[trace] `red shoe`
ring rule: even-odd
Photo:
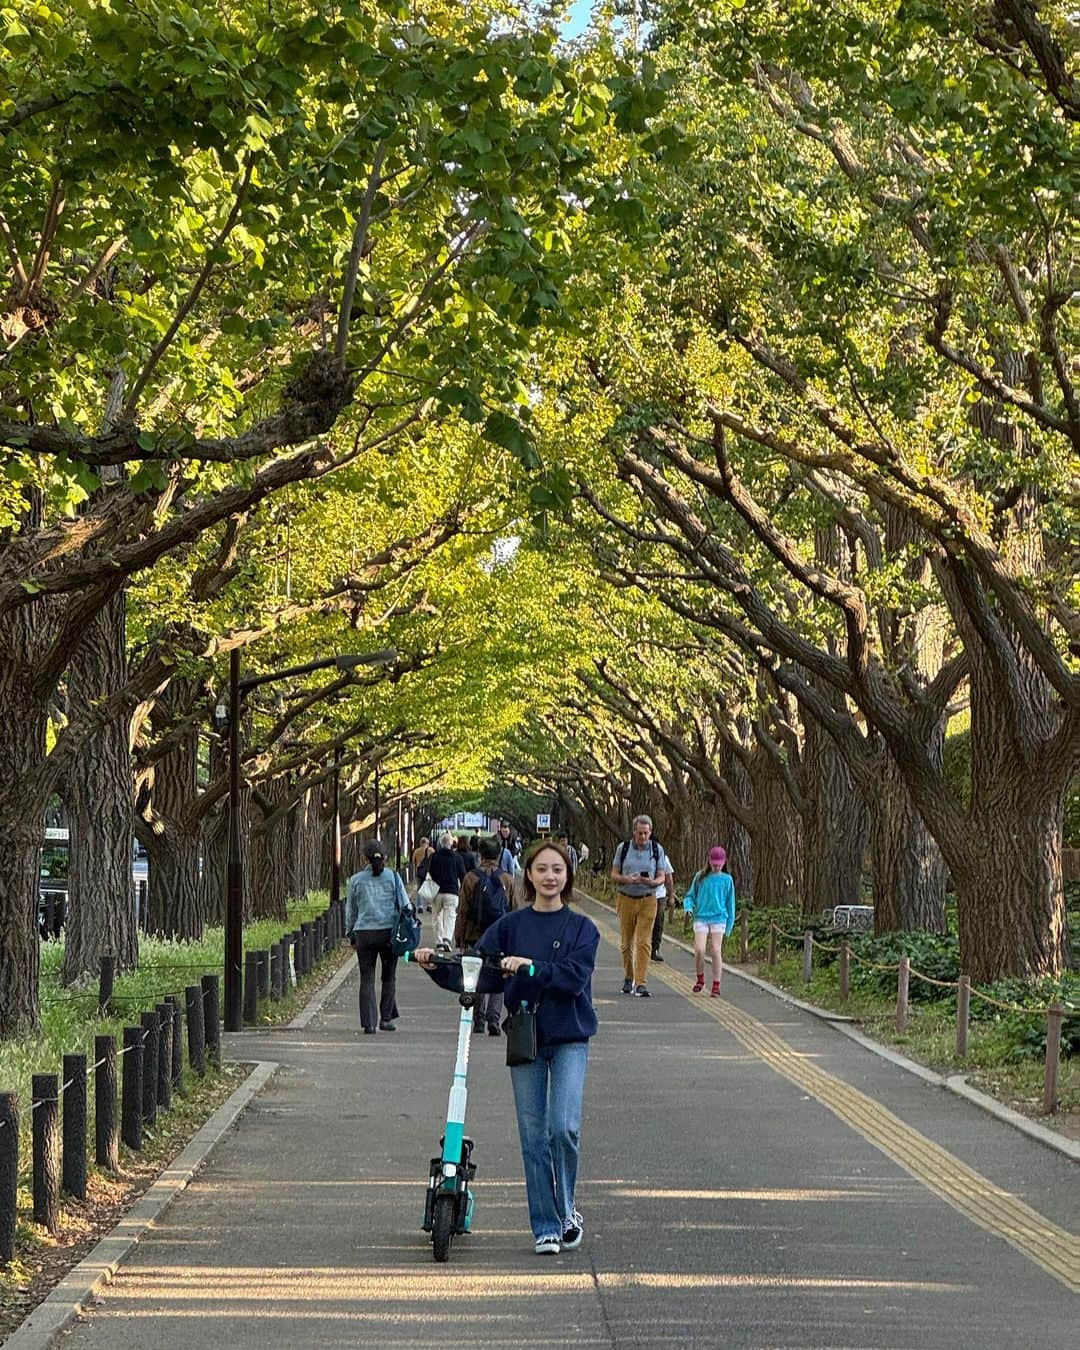
[[[699,973],[696,978],[696,982],[693,987],[693,993],[699,993],[703,990],[704,984],[704,973]]]
[[[720,981],[712,981],[711,997],[720,997]]]

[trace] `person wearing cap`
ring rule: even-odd
[[[716,997],[720,995],[722,967],[722,945],[725,934],[733,930],[735,919],[735,892],[732,877],[723,870],[726,862],[726,850],[718,845],[710,849],[708,865],[696,874],[683,900],[684,910],[692,915],[693,921],[696,979],[693,992],[702,992],[705,981],[704,969],[707,944],[711,945],[713,972],[711,996]]]
[[[381,840],[369,840],[363,845],[367,866],[349,878],[346,899],[346,933],[356,952],[360,974],[359,1007],[361,1024],[365,1034],[396,1030],[396,967],[398,958],[393,952],[390,941],[399,908],[412,908],[399,873],[385,868],[386,850]],[[375,970],[377,959],[381,966],[380,996],[376,1001]]]

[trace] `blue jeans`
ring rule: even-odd
[[[573,1213],[578,1161],[582,1100],[589,1045],[585,1041],[539,1048],[535,1062],[511,1068],[511,1074],[525,1175],[530,1223],[535,1238],[560,1237]]]

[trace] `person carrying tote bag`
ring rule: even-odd
[[[573,870],[565,849],[546,840],[533,848],[524,862],[525,906],[501,917],[481,936],[476,951],[500,955],[509,1019],[523,1007],[534,1012],[536,1055],[510,1067],[535,1253],[545,1256],[580,1246],[585,1223],[575,1204],[583,1097],[590,1039],[598,1030],[591,985],[599,942],[599,931],[588,917],[568,908],[573,890]],[[420,949],[415,958],[438,983],[450,989],[461,976],[455,969],[426,965],[432,949]],[[498,975],[483,973],[478,992],[493,992]]]

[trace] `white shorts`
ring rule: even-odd
[[[695,934],[718,934],[722,937],[726,932],[726,926],[722,923],[712,923],[701,921],[695,921],[693,925],[693,930]]]

